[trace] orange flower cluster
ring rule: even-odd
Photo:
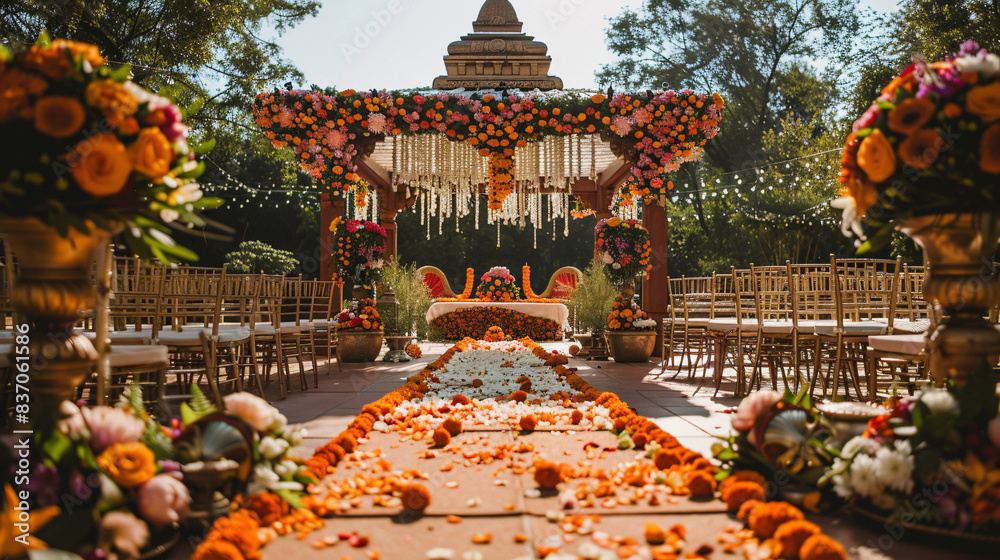
[[[863,216],[881,196],[890,199],[880,210],[878,221],[884,224],[916,214],[976,211],[996,207],[996,197],[981,189],[981,185],[994,183],[1000,172],[1000,71],[968,62],[986,59],[986,52],[970,41],[962,46],[962,52],[946,61],[909,67],[882,90],[882,94],[856,122],[846,141],[841,161],[840,194],[853,200],[859,215]],[[953,130],[962,130],[960,139],[948,136]],[[905,197],[897,195],[902,187],[907,192]]]
[[[256,560],[261,558],[260,549],[262,543],[258,535],[260,527],[260,518],[251,510],[243,509],[215,521],[204,542],[199,545],[192,556],[192,560]]]
[[[504,201],[514,190],[513,169],[514,165],[513,150],[507,150],[503,153],[490,152],[486,147],[479,152],[485,151],[489,158],[488,207],[493,210],[498,210],[502,209]]]
[[[420,347],[416,344],[411,344],[406,347],[406,353],[410,358],[418,359],[422,357],[422,351]]]
[[[529,337],[538,340],[557,340],[562,337],[561,326],[556,322],[548,319],[530,316],[513,310],[495,307],[475,307],[458,310],[441,316],[432,321],[433,326],[440,330],[448,340],[459,340],[466,337],[482,339],[489,328],[497,325],[507,334],[515,338]]]
[[[769,558],[783,558],[803,560],[847,560],[848,556],[844,547],[828,536],[824,535],[819,527],[805,520],[801,510],[785,502],[766,502],[765,478],[758,473],[751,471],[738,471],[720,484],[720,493],[730,512],[738,512],[737,517],[747,525],[749,530],[731,537],[725,533],[719,539],[725,542],[725,551],[731,552],[748,542],[762,545],[770,550]]]
[[[352,314],[348,311],[342,312],[338,317],[338,322],[336,326],[338,330],[356,329],[368,331],[381,330],[383,325],[382,324],[380,315],[375,306],[375,302],[370,298],[363,298],[357,302],[357,312]]]
[[[506,340],[506,336],[503,330],[498,326],[493,326],[489,327],[483,337],[484,342],[498,342]]]
[[[649,316],[635,304],[632,299],[627,297],[620,293],[614,300],[612,312],[607,316],[607,325],[609,329],[614,331],[623,330],[629,330],[633,328],[633,323],[638,320],[645,320]]]

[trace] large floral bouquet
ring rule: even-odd
[[[502,301],[506,302],[513,301],[520,299],[520,290],[515,284],[515,279],[506,267],[494,267],[481,277],[480,284],[477,290],[477,296],[481,299],[487,301]]]
[[[363,298],[349,308],[344,310],[338,315],[336,328],[339,330],[347,330],[378,331],[383,329],[381,317],[375,306],[375,301],[370,298]]]
[[[344,221],[343,218],[336,218],[329,228],[334,233],[337,247],[334,257],[336,280],[361,285],[371,285],[377,272],[384,264],[383,258],[387,236],[385,229],[373,222],[353,220]]]
[[[997,187],[1000,170],[1000,57],[979,48],[975,42],[968,41],[958,53],[933,64],[918,63],[908,68],[888,85],[864,115],[855,122],[842,156],[840,176],[842,198],[833,205],[844,209],[844,233],[865,237],[860,221],[861,216],[877,230],[862,249],[877,248],[889,241],[894,224],[909,217],[942,213],[996,211],[1000,209]]]
[[[1000,469],[997,464],[1000,453],[1000,420],[995,387],[996,377],[983,375],[986,379],[960,390],[955,388],[937,389],[928,385],[914,397],[905,397],[883,415],[870,421],[865,432],[846,443],[822,482],[828,484],[839,497],[885,512],[893,518],[966,530],[994,532],[1000,527]]]
[[[614,300],[611,313],[607,316],[607,329],[613,331],[645,331],[653,329],[656,325],[656,321],[649,318],[647,314],[642,310],[638,306],[633,299],[620,293]]]
[[[132,386],[116,407],[80,407],[67,401],[61,404],[59,428],[46,435],[21,440],[13,450],[0,445],[0,467],[5,472],[19,472],[5,488],[4,521],[13,532],[15,523],[29,519],[30,533],[19,539],[0,539],[0,557],[18,557],[32,549],[53,548],[77,553],[87,560],[114,557],[135,559],[152,547],[170,541],[176,525],[185,521],[191,510],[192,494],[188,483],[203,469],[240,464],[228,458],[210,462],[201,455],[207,444],[199,438],[189,439],[188,433],[203,422],[221,418],[215,406],[195,387],[192,400],[181,405],[182,416],[163,426],[144,409],[140,387]],[[305,433],[296,426],[289,426],[284,416],[262,399],[244,392],[225,396],[223,418],[249,427],[246,453],[239,457],[245,463],[249,494],[277,493],[282,502],[297,503],[308,483],[317,481],[300,463],[287,459],[287,450],[301,442]],[[29,455],[28,467],[22,469],[17,460]],[[13,508],[27,508],[23,514]]]
[[[212,148],[213,142],[190,148],[186,139],[188,128],[182,121],[184,112],[166,98],[151,93],[129,80],[129,66],[110,69],[94,45],[63,40],[51,41],[43,34],[35,45],[14,53],[0,45],[0,170],[0,217],[35,217],[65,235],[71,227],[87,235],[92,227],[110,230],[122,223],[130,249],[137,254],[166,261],[197,259],[191,251],[177,245],[168,235],[172,222],[204,226],[198,211],[221,205],[220,199],[204,198],[196,180],[204,168],[194,157]]]
[[[651,250],[649,232],[636,220],[623,220],[617,216],[610,219],[599,221],[596,227],[597,239],[596,243],[605,266],[605,273],[619,287],[623,286],[640,274],[645,275],[651,270],[650,259]]]

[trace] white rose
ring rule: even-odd
[[[288,422],[287,417],[281,413],[275,408],[272,407],[273,417],[270,427],[270,433],[280,433],[287,426]]]
[[[957,69],[963,72],[1000,73],[1000,56],[990,53],[978,54],[970,54],[962,57],[956,58],[954,62]]]
[[[273,460],[279,458],[286,452],[289,447],[289,443],[285,440],[269,436],[265,436],[261,440],[258,446],[258,450],[263,457],[268,460]]]
[[[274,466],[274,471],[281,479],[290,479],[298,472],[298,466],[294,461],[286,460],[278,463]]]
[[[926,405],[932,414],[948,414],[956,417],[960,414],[958,401],[947,391],[938,389],[928,386],[923,392],[919,400]]]

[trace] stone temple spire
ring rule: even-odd
[[[551,57],[547,55],[547,46],[522,32],[523,26],[509,0],[486,0],[477,18],[473,23],[473,32],[448,46],[448,55],[444,57],[447,74],[434,80],[433,87],[437,89],[506,89],[539,90],[563,89],[562,79],[547,75],[551,64]]]

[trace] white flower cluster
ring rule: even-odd
[[[656,326],[656,319],[639,319],[632,322],[634,328],[641,329],[652,328]]]
[[[521,384],[517,380],[523,376],[531,382],[531,393],[537,398],[546,398],[553,394],[565,391],[572,391],[571,387],[550,368],[544,366],[544,362],[528,350],[501,353],[487,350],[469,350],[455,355],[444,368],[434,373],[439,380],[428,384],[430,391],[425,398],[444,398],[448,399],[462,393],[470,398],[489,398],[499,396],[507,396],[518,390]],[[473,383],[477,379],[482,382],[480,386],[474,388]]]
[[[835,492],[843,498],[848,499],[856,497],[867,498],[875,505],[885,510],[892,510],[899,506],[899,499],[909,495],[913,489],[914,459],[910,442],[903,440],[897,441],[891,445],[881,445],[869,438],[858,436],[849,441],[844,447],[839,458],[835,459],[831,472],[836,473],[832,478]]]
[[[290,426],[286,417],[264,400],[248,393],[235,393],[224,397],[226,411],[239,417],[250,425],[255,431],[255,441],[261,461],[254,466],[253,476],[247,491],[252,494],[268,490],[275,491],[284,490],[301,491],[305,488],[301,482],[296,481],[296,476],[304,467],[286,457],[288,450],[302,443],[307,431],[297,425]]]

